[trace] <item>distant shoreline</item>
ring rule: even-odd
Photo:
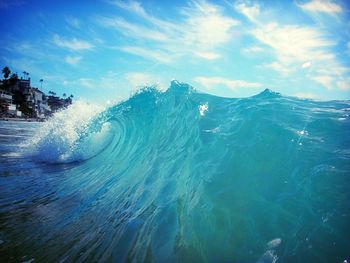
[[[10,121],[27,122],[43,122],[47,119],[31,118],[14,118],[8,117],[10,118],[6,117],[0,117],[0,121]]]

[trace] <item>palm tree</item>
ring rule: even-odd
[[[71,98],[75,97],[71,94],[70,97]]]
[[[63,97],[65,98],[67,96],[66,93],[63,93]]]
[[[10,67],[5,66],[2,70],[3,75],[5,79],[7,79],[11,73],[10,69],[8,68]]]

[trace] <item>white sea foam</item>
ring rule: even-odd
[[[103,110],[103,108],[98,106],[81,101],[77,101],[66,109],[59,112],[55,113],[53,117],[43,124],[33,138],[26,142],[27,149],[30,154],[33,154],[42,161],[55,162],[73,161],[80,158],[84,158],[93,152],[92,149],[87,150],[80,146],[79,151],[76,146],[84,133],[87,133],[91,123],[95,116]],[[100,132],[106,132],[108,123],[101,128]],[[100,135],[96,133],[89,137],[99,137]]]
[[[198,106],[199,112],[201,116],[204,116],[205,114],[208,110],[208,103],[204,103],[206,104],[202,104]]]

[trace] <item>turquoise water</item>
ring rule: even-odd
[[[21,262],[31,260],[38,262],[341,262],[350,259],[350,135],[350,101],[319,102],[286,97],[268,90],[253,97],[241,99],[222,98],[196,92],[188,85],[174,82],[165,93],[152,89],[145,89],[126,101],[103,110],[87,105],[76,105],[44,124],[0,122],[0,255],[4,262]]]

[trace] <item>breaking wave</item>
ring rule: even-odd
[[[44,177],[50,186],[44,203],[32,208],[32,216],[28,220],[32,230],[21,244],[31,248],[32,256],[39,261],[65,260],[70,261],[161,262],[289,262],[341,262],[346,258],[350,245],[345,229],[350,230],[350,209],[348,205],[350,198],[349,174],[350,168],[350,124],[349,115],[350,103],[346,101],[319,102],[286,97],[268,90],[252,97],[240,99],[223,98],[197,92],[188,85],[174,81],[165,93],[152,88],[142,90],[128,100],[104,109],[80,102],[57,114],[42,126],[27,148],[34,161],[54,165],[48,171],[50,178]]]

